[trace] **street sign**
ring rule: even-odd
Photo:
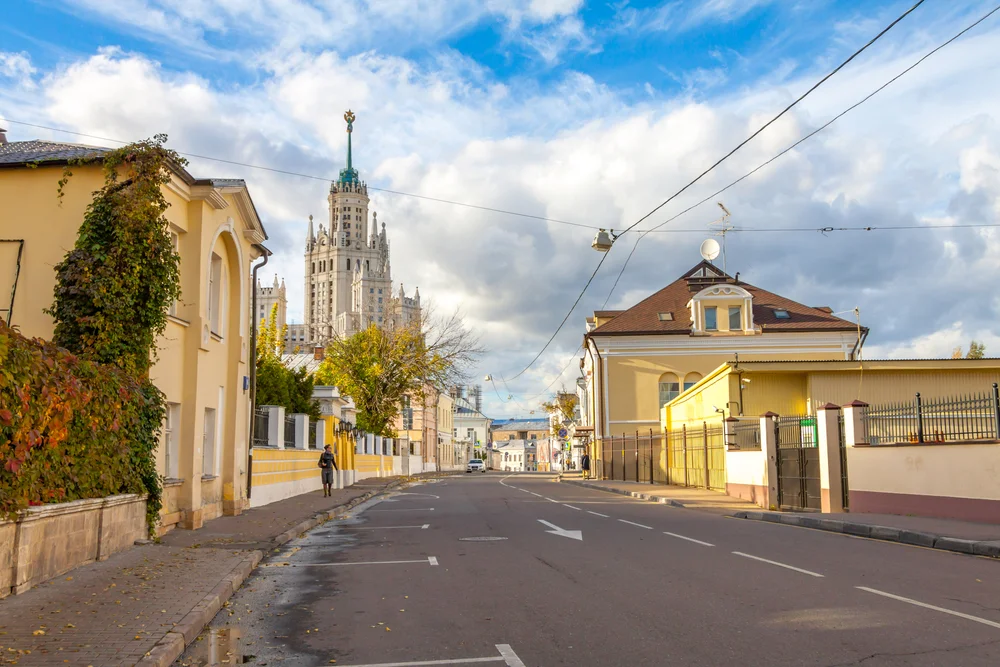
[[[568,432],[566,428],[561,428],[558,432],[559,437],[562,438],[566,438],[568,434]]]

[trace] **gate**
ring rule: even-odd
[[[723,425],[719,424],[709,426],[705,421],[700,424],[685,425],[679,430],[671,431],[665,434],[667,451],[667,472],[670,484],[705,488],[724,491],[726,487],[725,458],[725,438]]]
[[[816,418],[807,416],[794,416],[790,417],[778,417],[775,421],[775,432],[778,456],[778,489],[779,505],[781,509],[800,510],[821,510],[821,498],[820,471],[818,439],[818,431]]]

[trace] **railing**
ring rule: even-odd
[[[997,440],[1000,433],[1000,393],[998,383],[993,383],[991,391],[959,397],[925,400],[917,392],[913,402],[888,404],[869,407],[864,416],[869,445],[912,443],[918,444],[986,440]]]
[[[287,448],[294,448],[295,444],[295,419],[292,417],[285,416],[284,433],[284,446]]]
[[[761,445],[760,418],[754,418],[752,419],[740,419],[732,424],[734,435],[734,440],[730,449],[736,451],[761,451]]]
[[[266,408],[257,407],[254,412],[254,424],[253,447],[264,447],[268,446],[269,425],[268,412]]]

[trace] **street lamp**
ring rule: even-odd
[[[611,249],[612,246],[617,237],[612,230],[609,232],[602,228],[597,233],[592,243],[592,248],[600,252],[606,252]]]

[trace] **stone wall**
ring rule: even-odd
[[[146,535],[145,499],[141,495],[130,494],[32,507],[22,512],[16,520],[0,523],[0,598],[24,592],[36,585],[86,563],[106,559],[114,553],[128,548]]]

